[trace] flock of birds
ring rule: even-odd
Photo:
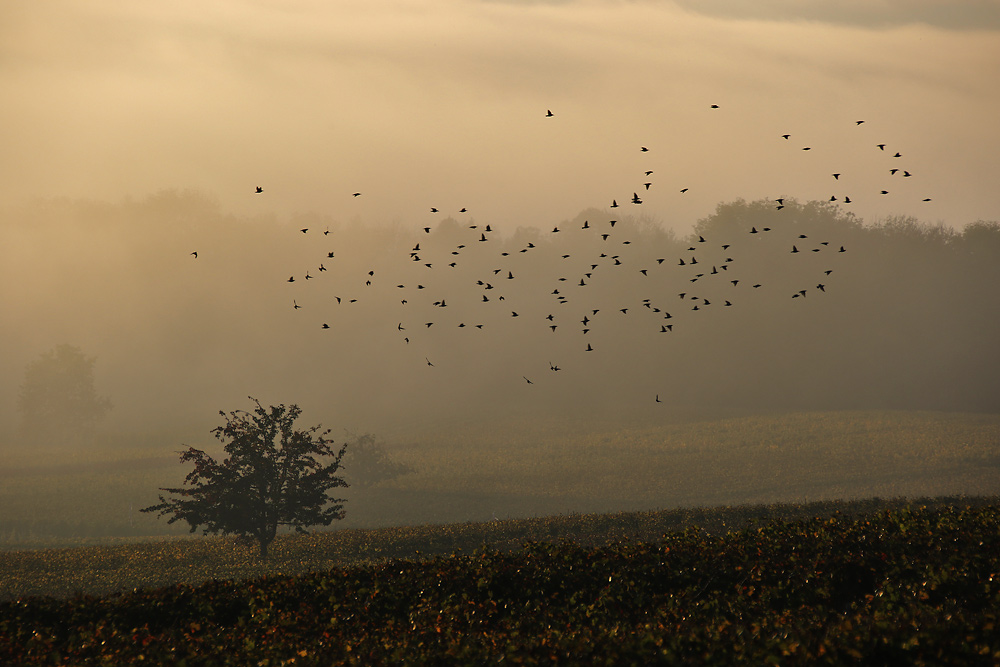
[[[741,270],[739,249],[765,238],[790,262],[806,257],[822,258],[822,263],[807,262],[816,272],[811,281],[788,290],[790,299],[803,299],[812,294],[825,294],[839,254],[849,251],[838,242],[765,226],[749,225],[732,238],[693,238],[682,254],[656,256],[656,248],[632,248],[628,223],[617,218],[618,198],[611,198],[606,219],[575,222],[573,230],[557,227],[517,247],[497,237],[491,224],[460,223],[450,216],[438,226],[422,226],[421,238],[400,261],[409,261],[409,267],[388,279],[373,267],[349,284],[338,284],[342,294],[333,297],[337,305],[348,306],[373,294],[372,285],[393,288],[400,313],[395,329],[401,344],[407,345],[429,370],[436,364],[417,341],[445,329],[471,332],[513,321],[558,339],[552,349],[599,355],[601,348],[594,333],[611,318],[617,319],[616,327],[645,325],[657,335],[669,337],[682,322],[707,310],[735,308],[745,294],[767,287]],[[621,281],[623,275],[631,276],[629,284],[643,290],[632,302],[609,304],[590,291],[603,281]],[[335,250],[326,249],[314,266],[287,277],[287,283],[300,284],[319,279],[338,260]],[[637,188],[622,200],[638,207],[654,183],[652,169],[638,168]],[[511,369],[529,386],[539,381],[538,372],[561,372],[566,363],[556,358],[545,368]],[[903,157],[900,152],[886,150],[886,143],[871,147],[895,161]],[[891,177],[912,178],[911,172],[894,164],[888,171]],[[857,200],[846,194],[830,196],[829,201],[850,204]],[[301,228],[300,234],[320,233],[324,239],[332,233]],[[304,309],[296,295],[289,300],[295,311]],[[775,210],[785,209],[785,198],[773,199]],[[313,322],[323,329],[331,329],[331,320]],[[440,216],[443,210],[433,205],[428,213]],[[638,146],[638,155],[651,153],[647,146]],[[840,184],[840,172],[831,174],[833,182]],[[791,141],[790,133],[778,136],[778,140]],[[558,239],[570,236],[573,242],[561,244]],[[263,195],[264,187],[257,186],[254,193]],[[881,197],[890,193],[888,189],[879,189]],[[661,404],[659,393],[650,399]],[[337,317],[352,317],[345,310]],[[556,115],[547,109],[545,119]],[[457,213],[469,213],[464,206]]]

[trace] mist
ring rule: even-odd
[[[194,192],[166,191],[142,200],[109,203],[52,199],[7,212],[4,246],[20,248],[3,263],[5,318],[4,423],[16,423],[15,400],[26,365],[57,344],[71,343],[96,358],[97,388],[115,403],[107,427],[129,431],[153,431],[196,423],[244,404],[247,395],[274,403],[296,403],[329,425],[364,431],[402,428],[409,422],[532,410],[568,416],[637,409],[654,414],[661,404],[746,409],[884,409],[997,411],[1000,304],[996,292],[1000,230],[995,222],[970,224],[962,232],[902,217],[867,223],[829,202],[727,202],[683,237],[646,218],[588,209],[545,230],[446,217],[426,227],[362,225],[317,215],[281,220],[228,215],[212,197]]]
[[[27,369],[42,356],[67,344],[92,361],[97,401],[110,407],[95,428],[94,451],[111,441],[161,458],[182,444],[206,446],[222,412],[247,408],[250,395],[265,404],[298,404],[308,422],[342,432],[379,435],[395,451],[477,424],[500,440],[504,429],[536,429],[538,441],[599,422],[611,428],[671,424],[687,418],[861,410],[996,414],[1000,408],[1000,242],[998,25],[995,2],[843,3],[823,9],[794,3],[674,2],[403,0],[329,3],[229,0],[206,7],[188,2],[157,5],[7,3],[0,11],[0,309],[0,448],[19,466],[33,461],[17,405]],[[995,488],[989,453],[975,489]],[[723,496],[654,496],[652,504]],[[546,457],[574,456],[556,446]]]

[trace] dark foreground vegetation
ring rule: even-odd
[[[390,664],[738,664],[992,665],[1000,662],[1000,498],[902,502],[893,501],[790,507],[783,519],[779,508],[734,508],[688,513],[706,524],[667,532],[653,540],[619,539],[622,535],[643,536],[646,530],[682,513],[646,513],[500,523],[496,533],[482,524],[425,528],[420,544],[455,548],[492,534],[500,543],[444,555],[384,559],[299,574],[181,584],[101,597],[25,597],[0,603],[0,664],[98,664],[271,665]],[[336,531],[323,540],[288,537],[283,548],[301,562],[321,562],[338,539],[367,531]],[[383,530],[382,551],[386,557],[402,551],[398,536]],[[530,539],[511,550],[518,523],[530,537],[545,529],[553,540]],[[155,570],[159,563],[152,557],[144,567]]]

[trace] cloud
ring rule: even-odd
[[[995,0],[883,0],[876,2],[865,0],[850,0],[835,2],[803,2],[799,0],[773,0],[758,2],[751,0],[652,0],[647,3],[640,2],[635,4],[674,5],[690,12],[727,19],[800,22],[805,21],[854,26],[871,29],[882,29],[907,25],[922,24],[952,30],[1000,30],[1000,4]],[[483,0],[484,2],[527,6],[549,5],[554,6],[573,4],[575,0]]]
[[[772,138],[788,131],[830,141],[835,152],[848,145],[838,131],[862,116],[887,139],[924,158],[919,171],[955,192],[954,201],[904,212],[946,218],[988,217],[996,209],[987,154],[1000,140],[988,111],[997,105],[995,35],[981,31],[956,32],[926,25],[809,20],[797,2],[757,5],[709,4],[710,11],[672,2],[584,2],[525,4],[407,0],[326,3],[224,0],[206,7],[194,2],[6,5],[0,20],[0,82],[10,101],[0,111],[0,130],[10,159],[0,165],[0,196],[83,195],[110,199],[190,186],[217,194],[224,206],[244,213],[322,210],[347,218],[416,221],[430,207],[467,206],[478,215],[542,225],[633,192],[638,164],[635,146],[650,144],[663,192],[691,188],[684,201],[650,194],[644,212],[680,226],[708,214],[719,200],[786,193],[829,197],[805,187],[815,176],[794,167],[781,179],[767,170],[780,162]],[[257,184],[267,185],[267,198],[247,198],[246,192]],[[903,5],[881,3],[880,12],[903,17]],[[722,103],[720,114],[705,113],[711,103]],[[874,204],[864,214],[890,213]],[[357,200],[343,198],[356,190],[366,194]]]

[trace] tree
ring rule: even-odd
[[[94,385],[94,364],[97,357],[86,357],[80,348],[63,343],[28,365],[18,399],[21,436],[34,443],[78,444],[92,437],[99,422],[112,407],[108,398],[98,396]]]
[[[233,534],[245,543],[257,543],[261,560],[266,560],[268,548],[280,526],[291,527],[302,534],[307,526],[326,525],[344,517],[343,499],[329,499],[326,494],[332,488],[349,486],[337,475],[347,445],[334,452],[332,440],[324,438],[331,430],[320,431],[321,425],[295,431],[294,423],[301,413],[299,406],[271,406],[267,409],[251,397],[256,406],[252,414],[244,411],[220,412],[227,423],[211,431],[223,444],[228,457],[220,463],[201,450],[191,447],[179,454],[182,463],[193,462],[195,467],[185,478],[186,488],[160,488],[178,497],[167,499],[159,495],[160,503],[139,511],[171,515],[168,524],[182,519],[191,526],[191,533],[203,526],[204,534]],[[326,463],[319,462],[322,457],[333,459]]]
[[[349,433],[351,440],[344,462],[344,467],[353,484],[363,488],[368,488],[408,473],[413,472],[413,468],[405,464],[392,460],[382,444],[378,442],[373,434],[354,435]]]

